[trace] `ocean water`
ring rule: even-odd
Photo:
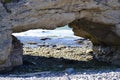
[[[59,38],[62,37],[78,37],[76,36],[75,36],[71,28],[70,28],[66,25],[67,26],[57,28],[53,30],[39,29],[30,30],[23,32],[17,33],[13,33],[13,35],[18,36],[24,36],[37,37],[48,37],[46,36],[51,37],[56,37],[54,38],[59,37]]]
[[[38,47],[38,45],[62,45],[76,47],[80,46],[78,47],[82,46],[75,41],[79,39],[84,39],[82,38],[74,35],[74,34],[71,28],[69,28],[66,24],[66,26],[54,29],[54,30],[37,29],[33,30],[29,30],[24,32],[18,33],[13,33],[13,35],[17,37],[24,45],[23,47],[30,47],[35,48],[33,47]],[[47,40],[42,40],[42,39],[46,39]],[[30,44],[30,43],[34,43],[35,44]]]

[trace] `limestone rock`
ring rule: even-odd
[[[12,39],[10,34],[13,32],[10,30],[3,30],[5,31],[0,31],[0,70],[4,70],[4,68],[7,68],[11,66],[10,58],[10,54],[12,43],[11,45]]]
[[[22,43],[20,43],[20,41],[14,36],[12,36],[12,50],[10,55],[10,59],[12,64],[12,66],[17,66],[23,64],[22,59],[22,57],[23,53],[22,55],[23,51],[22,47],[23,48]]]
[[[96,22],[96,23],[111,24],[116,25],[120,23],[120,4],[119,0],[21,0],[17,3],[12,3],[6,4],[8,9],[11,11],[11,16],[8,17],[9,20],[11,20],[13,26],[12,28],[14,32],[20,32],[26,30],[38,28],[48,29],[52,29],[57,27],[66,25],[77,19],[79,19],[83,18],[89,21]]]
[[[93,46],[94,54],[96,56],[94,56],[97,60],[102,61],[103,61],[114,64],[115,65],[120,66],[120,47],[118,46]]]
[[[113,45],[117,46],[120,46],[120,37],[116,31],[114,30],[116,30],[116,26],[112,24],[109,24],[97,23],[83,19],[78,20],[74,21],[68,25],[72,27],[73,27],[73,31],[75,32],[75,35],[90,39],[93,43],[95,45],[104,45],[115,46]]]
[[[93,57],[100,61],[103,61],[111,63],[115,65],[119,65],[120,67],[120,37],[115,31],[116,27],[115,25],[105,24],[97,23],[83,19],[78,20],[74,21],[68,25],[72,27],[75,34],[75,35],[90,39],[92,41],[93,45],[94,56],[96,57]]]
[[[12,34],[12,30],[10,30],[10,27],[9,22],[4,19],[8,14],[5,9],[4,9],[2,4],[0,2],[0,71],[1,71],[11,66],[10,58],[9,57],[11,49],[12,43],[11,44],[12,40],[11,35]]]
[[[100,52],[100,54],[102,50],[106,49],[106,47],[110,47],[111,48],[113,53],[117,55],[120,54],[119,50],[120,44],[120,0],[11,0],[11,2],[7,3],[5,3],[1,2],[6,0],[0,0],[0,70],[3,70],[8,67],[11,67],[22,64],[22,46],[21,46],[19,41],[17,41],[18,44],[17,47],[13,41],[12,45],[12,38],[16,40],[15,41],[18,40],[11,36],[12,32],[20,32],[25,31],[31,29],[38,29],[36,28],[45,29],[52,29],[69,24],[73,29],[75,33],[75,35],[78,35],[82,37],[88,38],[93,42],[94,46],[94,47],[97,46],[98,48],[94,48],[94,51],[97,52],[96,55],[99,54],[98,50],[100,45],[101,46],[103,47]],[[116,63],[120,62],[118,60],[120,56],[119,57],[118,55],[116,59],[112,61],[112,63]],[[110,51],[105,51],[105,56],[107,56],[107,53],[112,54],[108,52]],[[115,51],[116,47],[112,47],[117,45],[117,52]],[[103,57],[105,58],[101,60],[106,60],[104,59],[108,57]],[[20,53],[16,53],[19,51],[20,49]],[[99,56],[97,56],[97,59],[99,59]],[[14,44],[16,47],[13,48]],[[13,51],[16,50],[17,48],[17,51]],[[113,57],[112,55],[111,58]]]

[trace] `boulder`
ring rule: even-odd
[[[72,27],[75,34],[81,37],[87,38],[91,40],[94,46],[93,47],[94,53],[96,58],[101,61],[111,62],[112,63],[120,66],[120,59],[119,61],[120,55],[119,57],[120,51],[120,0],[8,0],[6,3],[6,0],[0,0],[0,42],[0,70],[6,70],[7,68],[11,68],[14,66],[21,65],[22,63],[22,46],[19,40],[18,40],[10,35],[14,32],[21,32],[32,29],[39,29],[37,28],[44,29],[53,29],[58,27],[63,26],[68,24],[71,28]]]
[[[90,39],[91,40],[93,44],[94,58],[95,58],[100,61],[103,61],[111,63],[115,65],[116,65],[120,66],[120,36],[116,33],[118,32],[114,31],[116,28],[116,26],[112,24],[109,24],[97,23],[83,19],[78,20],[74,21],[68,25],[72,27],[75,34],[75,35]]]

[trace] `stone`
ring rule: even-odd
[[[21,32],[32,29],[54,29],[61,26],[68,25],[73,28],[74,33],[79,36],[82,37],[87,38],[91,40],[93,44],[94,55],[96,56],[95,58],[101,61],[111,62],[113,64],[119,65],[120,67],[120,59],[119,61],[120,55],[119,57],[120,51],[120,0],[11,0],[7,2],[5,1],[7,0],[0,0],[0,56],[0,71],[5,70],[14,66],[16,66],[22,64],[22,46],[20,43],[20,41],[16,39],[17,38],[11,36],[13,32]],[[20,52],[17,51],[21,50],[20,51]],[[101,56],[102,53],[102,58]]]
[[[75,35],[90,39],[91,40],[93,44],[94,58],[95,58],[100,61],[103,61],[111,63],[115,65],[120,66],[120,62],[119,64],[120,58],[120,36],[114,31],[116,28],[116,26],[114,25],[107,24],[97,23],[83,19],[78,20],[74,21],[68,25],[72,27],[74,32],[75,32]]]
[[[73,31],[75,32],[75,35],[90,39],[94,45],[102,45],[100,44],[104,45],[115,46],[113,45],[119,46],[120,44],[120,40],[119,42],[120,38],[120,37],[115,30],[116,28],[116,26],[111,24],[96,23],[88,20],[82,19],[74,21],[68,25],[72,27],[73,27]]]
[[[56,50],[61,50],[62,48],[66,48],[66,46],[64,45],[58,45],[56,48]]]
[[[66,73],[70,74],[74,72],[75,71],[74,68],[66,68],[65,71]]]
[[[117,66],[120,66],[120,56],[119,58],[120,54],[120,46],[103,46],[99,45],[101,46],[93,46],[94,54],[94,56],[97,60],[106,62],[111,63]]]
[[[23,46],[22,45],[24,44],[20,43],[20,41],[14,36],[12,36],[12,50],[10,55],[10,59],[12,64],[12,66],[18,66],[22,64],[23,64],[22,58],[23,52]]]
[[[3,30],[5,31],[0,31],[0,71],[4,71],[2,70],[7,69],[11,66],[10,55],[12,43],[11,45],[12,42],[12,39],[10,34],[12,34],[12,31],[10,30]]]
[[[39,40],[41,40],[45,41],[46,40],[50,40],[51,38],[44,37]]]

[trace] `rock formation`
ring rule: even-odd
[[[94,45],[93,48],[95,56],[98,60],[102,61],[106,61],[120,66],[120,0],[9,0],[8,2],[4,2],[7,0],[0,0],[0,51],[0,70],[5,70],[14,66],[23,64],[22,63],[22,46],[20,46],[20,42],[16,38],[11,36],[12,32],[20,32],[25,31],[31,29],[35,29],[39,28],[44,29],[52,29],[69,24],[70,27],[72,27],[75,34],[76,35],[83,37],[88,38],[92,41]],[[16,49],[20,51],[21,52],[17,53]],[[16,47],[16,43],[18,44]]]

